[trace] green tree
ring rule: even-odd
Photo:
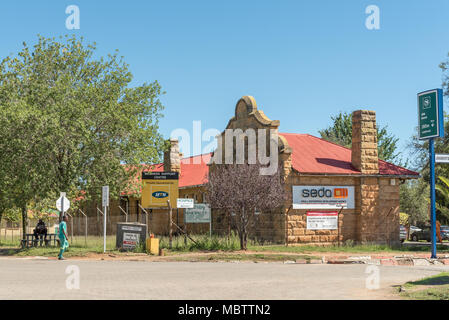
[[[352,140],[352,115],[345,112],[341,112],[335,116],[331,116],[332,123],[330,127],[319,131],[321,138],[349,148],[351,148]],[[380,127],[382,128],[377,127],[378,147],[378,155],[380,159],[393,162],[398,160],[399,153],[397,153],[397,148],[398,138],[388,132],[387,126]]]
[[[110,185],[111,197],[116,198],[130,177],[134,176],[144,163],[154,163],[159,162],[164,142],[158,130],[158,124],[163,107],[160,101],[161,88],[157,81],[131,87],[132,75],[128,66],[116,52],[105,57],[96,57],[96,43],[84,45],[84,40],[75,36],[67,36],[58,39],[39,37],[37,43],[31,47],[24,43],[23,49],[16,56],[6,57],[0,64],[0,140],[1,168],[6,174],[7,187],[0,185],[7,196],[16,207],[21,208],[24,222],[26,218],[27,205],[41,201],[50,197],[56,199],[60,191],[68,192],[69,197],[78,195],[80,190],[84,190],[86,199],[98,198],[103,185]]]
[[[404,183],[400,185],[400,211],[406,213],[409,217],[408,222],[413,225],[414,225],[426,222],[429,218],[428,204],[429,204],[428,198],[429,196],[429,189],[427,185],[423,184],[421,180],[409,180]]]
[[[437,192],[440,196],[440,198],[438,202],[436,202],[436,208],[439,212],[442,217],[439,219],[443,218],[445,221],[449,221],[449,179],[446,178],[442,176],[438,176],[438,182],[435,187],[437,191]]]

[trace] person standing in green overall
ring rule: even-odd
[[[58,257],[59,260],[64,260],[63,253],[69,246],[67,232],[67,226],[66,221],[67,223],[68,219],[66,215],[64,215],[62,220],[59,225],[59,235],[60,247],[60,251]]]

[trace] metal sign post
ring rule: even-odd
[[[61,211],[59,219],[59,223],[60,222],[63,220],[64,208],[64,199],[66,194],[65,192],[61,192],[60,197],[61,201],[60,202],[61,209],[60,209]]]
[[[103,186],[102,189],[102,202],[104,214],[104,254],[106,251],[106,238],[107,220],[107,209],[109,205],[109,187],[107,186]]]
[[[431,258],[437,258],[436,241],[436,221],[435,198],[435,161],[434,138],[444,137],[443,104],[443,94],[442,89],[434,89],[418,93],[418,131],[419,139],[429,139],[429,152],[430,174],[430,192],[431,210],[430,214],[431,222],[431,240],[432,244],[431,249]]]
[[[435,198],[435,160],[434,143],[434,139],[430,137],[429,144],[430,178],[430,191],[431,213],[431,237],[432,245],[431,254],[431,258],[437,258],[436,239],[436,221]]]

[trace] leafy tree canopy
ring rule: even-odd
[[[319,132],[322,138],[340,145],[351,148],[352,140],[352,115],[345,112],[341,112],[335,116],[331,116],[332,124],[327,128],[320,131]],[[387,161],[394,162],[398,160],[399,153],[397,153],[397,144],[399,139],[387,131],[387,126],[381,127],[382,128],[377,127],[378,147],[378,155],[380,159]]]
[[[159,161],[164,142],[158,130],[158,124],[163,107],[160,101],[161,87],[157,81],[132,87],[130,84],[133,78],[128,66],[117,51],[104,57],[96,57],[96,43],[85,44],[83,38],[67,36],[57,39],[40,37],[34,46],[23,44],[23,49],[15,55],[4,58],[0,64],[0,190],[0,203],[10,202],[19,207],[50,197],[55,200],[60,191],[66,191],[72,197],[78,196],[81,190],[86,191],[85,198],[94,198],[101,194],[101,185],[110,185],[111,197],[117,197],[128,180],[143,163],[155,163]],[[125,170],[124,165],[130,165],[130,169]]]

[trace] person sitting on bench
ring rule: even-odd
[[[38,240],[39,238],[42,240],[43,236],[46,241],[47,235],[47,229],[45,223],[41,220],[43,219],[39,219],[38,223],[37,223],[36,227],[33,231],[35,239]]]

